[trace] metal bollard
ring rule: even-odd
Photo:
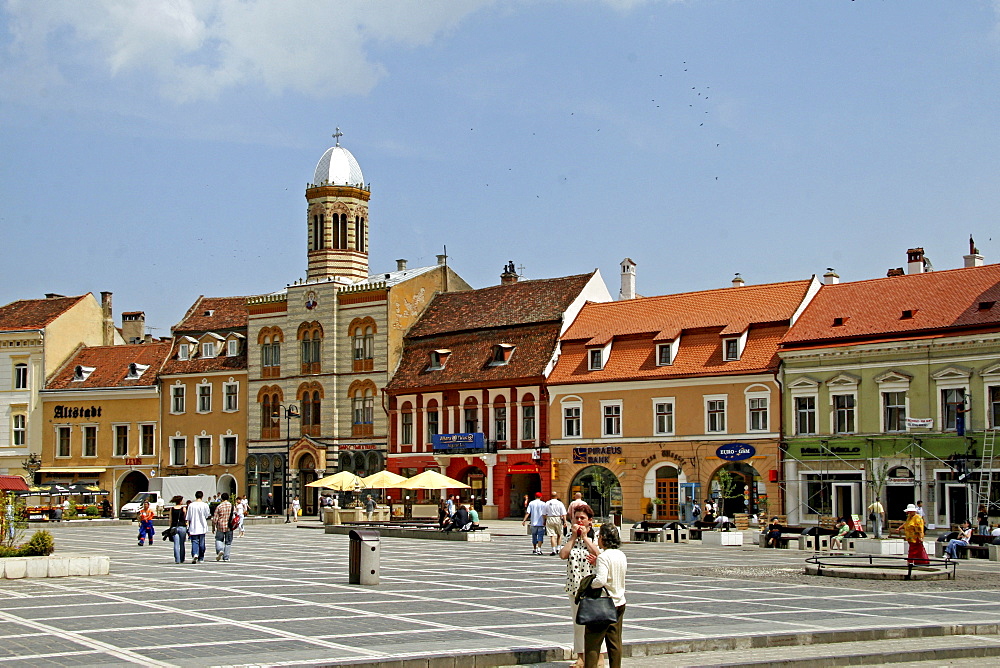
[[[374,585],[379,584],[380,542],[380,533],[375,530],[350,530],[349,535],[350,542],[349,563],[349,584]]]

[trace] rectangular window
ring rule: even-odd
[[[906,392],[902,391],[894,392],[883,392],[884,427],[886,432],[901,432],[906,430]]]
[[[672,434],[674,430],[674,406],[672,402],[658,402],[654,404],[655,422],[655,430],[656,434],[661,435]]]
[[[964,420],[964,406],[965,392],[961,387],[956,389],[946,389],[941,391],[942,403],[943,430],[957,430],[960,419]]]
[[[571,438],[580,437],[581,433],[581,407],[577,406],[575,407],[564,407],[563,413],[564,421],[563,438]]]
[[[522,417],[522,427],[521,438],[524,440],[534,440],[536,437],[535,410],[535,406],[531,405],[526,405],[521,407]]]
[[[171,412],[175,414],[184,413],[185,411],[185,386],[181,385],[175,385],[171,387]]]
[[[840,434],[850,434],[855,432],[855,396],[852,394],[848,395],[833,395],[834,419],[834,432]]]
[[[128,454],[128,439],[129,429],[127,425],[115,425],[115,456],[120,457],[126,457]]]
[[[440,434],[439,421],[439,413],[437,410],[427,411],[427,428],[428,436],[427,440],[430,441],[432,436]]]
[[[988,388],[989,396],[989,413],[990,427],[995,429],[1000,427],[1000,387],[996,386],[991,386]]]
[[[215,358],[215,342],[206,342],[201,344],[201,356],[205,358]]]
[[[797,397],[794,399],[796,428],[796,434],[816,434],[816,398],[812,396]]]
[[[211,465],[211,437],[198,437],[197,442],[197,459],[196,464],[203,465]]]
[[[601,370],[603,367],[603,351],[600,349],[591,349],[589,352],[589,370]]]
[[[479,431],[478,412],[479,414],[478,408],[466,408],[464,411],[464,433],[475,433]]]
[[[186,443],[184,438],[173,438],[171,441],[171,465],[176,466],[184,466],[186,459]]]
[[[235,339],[231,339],[227,341],[227,357],[234,357],[238,355],[239,347],[239,341]]]
[[[70,457],[70,448],[71,428],[67,426],[62,426],[57,428],[57,457]]]
[[[83,426],[83,432],[84,441],[83,446],[83,457],[97,457],[97,426]]]
[[[178,360],[188,360],[190,355],[189,350],[189,344],[185,343],[183,344],[179,344],[178,349]]]
[[[405,412],[401,414],[401,427],[400,444],[412,445],[413,441],[413,412]]]
[[[222,436],[222,463],[226,465],[232,465],[236,464],[237,458],[237,436]]]
[[[203,413],[211,412],[211,403],[212,385],[198,385],[198,412]]]
[[[753,397],[749,399],[749,431],[768,431],[768,397]]]
[[[140,456],[153,456],[154,450],[154,425],[148,424],[143,424],[141,428]]]
[[[661,366],[670,365],[672,364],[671,348],[671,344],[661,344],[657,346],[657,364]]]
[[[621,420],[622,406],[619,404],[605,404],[603,407],[603,436],[621,436]]]
[[[494,407],[494,440],[499,441],[507,441],[507,414],[506,407]]]
[[[734,361],[739,359],[739,340],[734,338],[730,339],[726,339],[723,341],[724,349],[724,359],[727,361]]]
[[[238,403],[239,383],[226,383],[224,386],[224,411],[233,412],[238,410]]]
[[[707,400],[707,423],[706,432],[726,432],[726,401],[721,400]]]
[[[19,390],[23,390],[28,388],[28,364],[20,363],[15,365],[14,372],[14,389]]]
[[[14,414],[12,417],[12,445],[16,447],[23,446],[26,444],[26,414]]]
[[[360,333],[354,337],[354,360],[359,360],[366,359],[365,348],[365,337]]]

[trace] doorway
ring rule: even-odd
[[[905,509],[907,505],[915,503],[915,487],[912,485],[886,485],[886,505],[885,507],[888,519],[900,519],[905,518]]]
[[[950,525],[957,525],[969,518],[968,499],[968,488],[964,485],[946,485],[946,508],[947,512],[946,519]]]
[[[582,498],[592,509],[597,517],[604,518],[622,513],[623,500],[621,486],[616,475],[606,467],[594,465],[585,468],[578,472],[574,478],[569,491],[571,496],[578,492],[582,493]]]
[[[857,493],[857,484],[848,482],[839,483],[835,481],[832,485],[832,505],[833,515],[837,518],[850,518],[852,514],[860,514],[859,502],[859,496]]]
[[[299,482],[301,493],[301,498],[302,514],[307,515],[311,515],[315,514],[315,510],[318,506],[318,495],[319,489],[315,487],[309,487],[308,485],[318,479],[315,469],[315,460],[311,454],[306,453],[299,460]]]
[[[524,496],[527,496],[529,501],[535,498],[536,493],[542,491],[541,479],[539,473],[514,473],[509,475],[510,482],[509,486],[510,492],[509,517],[523,517],[525,512]]]
[[[148,491],[148,480],[145,475],[138,471],[132,471],[122,478],[119,484],[118,506],[115,512],[132,499],[137,493]]]
[[[660,466],[656,471],[655,490],[655,499],[654,520],[679,520],[679,507],[678,470],[671,465]]]

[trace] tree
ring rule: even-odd
[[[19,543],[27,525],[24,500],[13,493],[0,493],[0,546],[7,547],[13,547]]]

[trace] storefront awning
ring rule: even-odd
[[[38,473],[85,473],[96,474],[106,472],[106,467],[42,467],[38,469]]]

